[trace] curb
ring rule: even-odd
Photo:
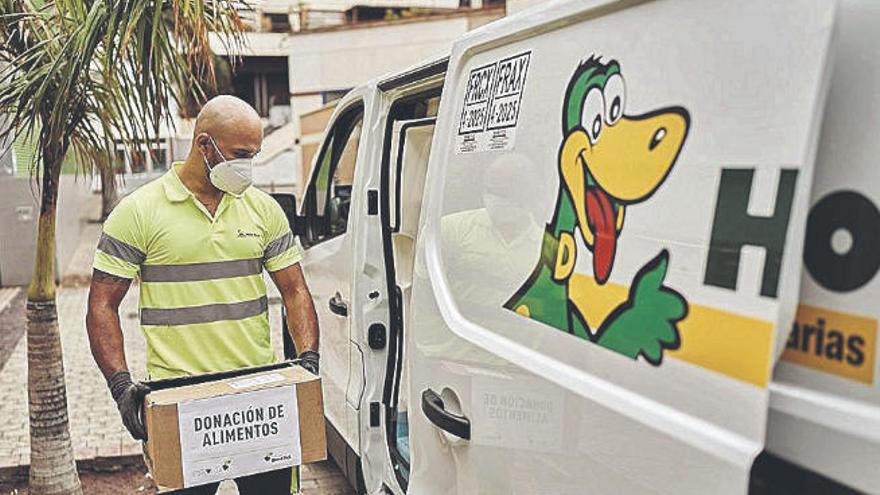
[[[142,454],[134,455],[106,457],[98,457],[90,459],[76,460],[77,471],[111,472],[118,471],[131,467],[144,466]],[[29,473],[29,464],[7,467],[0,467],[0,490],[5,489],[6,485],[15,485],[22,482],[27,482]]]

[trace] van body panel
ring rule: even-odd
[[[876,49],[880,8],[869,0],[842,0],[839,15],[834,2],[803,0],[785,3],[599,0],[550,2],[467,33],[454,45],[451,57],[437,58],[362,85],[343,99],[328,128],[354,103],[363,102],[364,120],[347,234],[307,248],[304,264],[321,322],[327,416],[361,460],[367,493],[743,493],[754,458],[765,445],[767,452],[856,489],[879,494],[880,402],[876,340],[880,288],[875,256],[862,246],[873,239],[880,196],[874,110],[880,103]],[[442,84],[439,79],[448,69],[435,131],[419,127],[418,143],[434,132],[424,198],[416,234],[412,273],[384,243],[381,215],[368,215],[368,191],[379,191],[380,206],[386,201],[382,179],[386,151],[393,155],[412,121],[389,118],[396,102]],[[622,302],[651,274],[664,292],[668,326],[659,325],[657,348],[635,346],[626,339],[602,339]],[[620,173],[590,169],[606,141],[659,149],[683,135],[668,169],[619,154],[612,159],[620,170],[634,164],[655,175],[654,184],[620,182]],[[412,291],[397,349],[370,349],[370,325],[381,324],[391,339],[393,295],[388,288],[388,260],[400,271],[394,278]],[[450,417],[467,421],[468,441],[429,421],[425,391],[433,391]],[[391,430],[400,408],[408,413],[409,474],[402,475]],[[760,230],[749,218],[784,228],[781,240],[765,233],[741,243],[724,219],[735,217],[744,238]],[[327,299],[347,283],[348,318],[327,312]],[[587,173],[562,166],[565,156],[580,160]],[[552,308],[559,286],[565,289],[563,312]],[[615,131],[626,127],[640,138],[620,141]],[[559,206],[579,194],[584,207]],[[578,139],[584,144],[573,156],[569,145]],[[602,112],[597,132],[589,125]]]
[[[794,313],[800,281],[800,259],[816,143],[826,89],[835,4],[818,1],[723,4],[672,0],[651,2],[552,2],[532,15],[510,17],[467,35],[453,46],[430,159],[413,284],[412,327],[406,336],[410,362],[410,404],[432,407],[421,398],[428,389],[440,397],[448,418],[466,418],[471,439],[457,438],[428,421],[424,414],[411,414],[412,493],[561,493],[604,492],[741,493],[746,490],[751,462],[764,445],[770,371]],[[769,246],[764,260],[748,241],[738,245],[722,222],[774,216],[774,209],[787,212],[781,241]],[[740,254],[731,267],[731,250]]]
[[[344,262],[345,239],[333,239],[322,245],[313,247],[305,251],[302,263],[314,301],[321,332],[320,351],[322,358],[322,377],[325,399],[325,414],[347,442],[355,442],[358,437],[358,426],[353,420],[346,399],[349,374],[349,363],[348,320],[331,313],[326,309],[329,300],[342,285],[346,278],[350,265]]]
[[[841,3],[835,52],[835,63],[818,151],[807,231],[799,312],[772,381],[767,447],[770,452],[868,493],[880,493],[880,471],[876,470],[880,452],[880,361],[876,358],[880,292],[880,254],[876,244],[880,239],[880,174],[876,158],[880,152],[880,141],[874,138],[880,130],[876,109],[880,107],[880,62],[877,58],[880,5],[873,1],[847,0]]]

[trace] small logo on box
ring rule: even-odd
[[[292,460],[292,454],[275,454],[271,452],[264,456],[264,461],[269,464],[274,464],[278,463]]]

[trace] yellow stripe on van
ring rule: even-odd
[[[744,316],[690,302],[688,316],[679,324],[681,347],[677,350],[669,352],[668,356],[709,369],[762,388],[767,386],[770,378],[772,348],[774,335],[772,322]],[[619,303],[627,299],[628,287],[612,283],[603,284],[602,290],[596,290],[597,284],[592,277],[574,273],[569,282],[569,296],[584,316],[591,328],[596,328]]]
[[[706,306],[690,304],[688,317],[680,323],[681,348],[670,352],[669,356],[709,369],[763,388],[767,386],[770,378],[774,325],[770,322],[740,315]]]
[[[789,337],[781,360],[870,385],[874,383],[875,358],[878,323],[876,319],[831,310],[807,305],[799,305],[796,321]]]

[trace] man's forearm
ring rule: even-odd
[[[313,302],[310,294],[307,289],[301,289],[294,292],[293,296],[286,305],[287,315],[287,323],[296,346],[297,353],[301,353],[307,351],[318,351],[319,341],[319,332],[317,318]]]
[[[107,380],[115,373],[127,370],[124,348],[124,340],[118,312],[119,306],[130,285],[130,280],[94,270],[88,300],[88,310],[86,318],[86,324],[91,350],[96,363]]]
[[[135,440],[146,440],[146,431],[141,416],[143,400],[150,389],[142,383],[133,382],[125,361],[124,342],[119,315],[119,307],[131,283],[130,279],[120,277],[94,269],[88,299],[88,311],[86,317],[86,324],[91,351],[96,363],[107,381],[107,385],[120,413],[124,425]]]
[[[115,372],[127,370],[124,348],[124,342],[118,312],[106,307],[90,308],[86,319],[86,323],[92,355],[105,378],[109,379]]]

